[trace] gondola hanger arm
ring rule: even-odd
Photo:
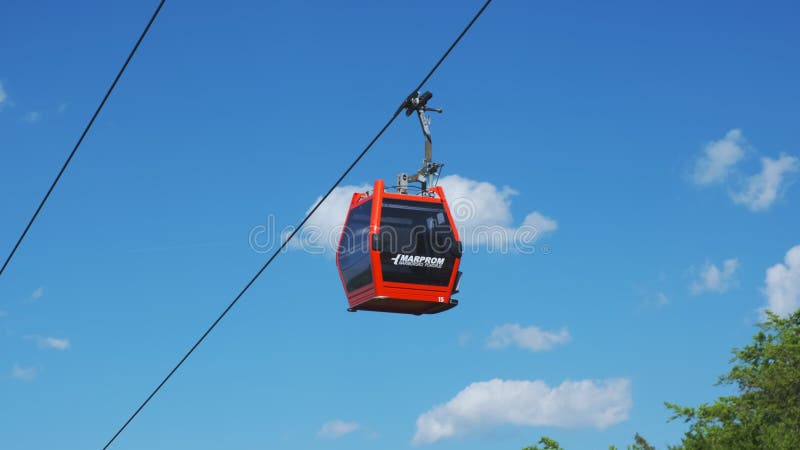
[[[433,186],[433,178],[444,164],[433,162],[432,157],[432,141],[430,129],[430,118],[425,112],[432,112],[441,113],[444,111],[440,108],[427,107],[427,103],[434,95],[429,91],[425,91],[422,95],[417,92],[410,94],[401,106],[405,111],[406,117],[416,112],[425,138],[425,155],[422,167],[415,173],[411,175],[404,173],[398,175],[397,183],[399,192],[405,194],[408,192],[408,183],[412,183],[417,182],[421,184],[421,191],[424,196],[428,192],[428,188]]]

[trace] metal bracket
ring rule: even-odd
[[[422,131],[425,138],[425,156],[422,167],[415,173],[410,176],[404,173],[398,176],[398,189],[401,194],[408,194],[408,182],[419,182],[421,185],[422,195],[426,194],[429,187],[432,187],[434,183],[434,177],[443,165],[432,161],[432,141],[430,129],[430,117],[424,113],[429,112],[442,113],[442,109],[428,107],[427,102],[434,96],[429,90],[421,95],[417,92],[414,93],[407,98],[401,106],[401,109],[405,109],[406,116],[410,116],[413,112],[417,113]]]

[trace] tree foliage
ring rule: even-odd
[[[782,318],[770,312],[750,345],[733,351],[732,368],[729,373],[719,378],[718,385],[732,385],[738,388],[738,395],[720,397],[715,402],[694,407],[688,407],[667,403],[667,407],[675,413],[671,420],[681,418],[691,426],[683,437],[681,444],[673,449],[691,450],[739,449],[743,450],[780,449],[800,449],[800,310],[788,317]]]
[[[655,447],[649,444],[647,440],[638,433],[636,433],[634,437],[634,444],[626,446],[626,450],[655,450]],[[608,450],[618,450],[618,448],[612,445]]]
[[[547,437],[542,437],[538,443],[539,445],[526,447],[521,450],[564,450],[557,441]],[[634,439],[634,444],[626,447],[626,450],[655,450],[655,447],[651,446],[642,436],[636,433]],[[618,450],[616,446],[611,446],[608,450]]]
[[[637,432],[634,439],[635,443],[632,448],[632,450],[655,450],[655,447],[651,445],[640,435]]]
[[[800,450],[800,309],[790,316],[783,318],[769,312],[750,345],[733,350],[732,367],[729,372],[719,378],[717,385],[734,386],[739,392],[735,395],[721,397],[712,403],[689,407],[666,403],[667,407],[674,413],[670,420],[682,419],[690,426],[678,446],[670,447],[670,450]],[[557,441],[543,436],[537,446],[527,447],[522,450],[563,450]],[[626,450],[656,450],[646,440],[637,433],[634,438],[634,444],[627,446]],[[614,445],[608,450],[619,450]]]
[[[538,443],[543,447],[535,446],[531,446],[523,448],[523,450],[563,450],[563,449],[558,442],[550,438],[546,437],[541,437]]]

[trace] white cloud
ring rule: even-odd
[[[22,118],[23,121],[29,124],[34,124],[40,121],[41,117],[41,113],[34,111],[25,114]]]
[[[39,374],[39,370],[35,367],[24,367],[14,364],[11,375],[13,378],[25,381],[31,381],[35,379]]]
[[[458,342],[459,346],[464,347],[468,346],[471,342],[473,338],[473,337],[472,333],[468,331],[463,331],[465,332],[461,332],[458,336]]]
[[[664,290],[651,288],[642,287],[638,285],[634,285],[634,290],[635,294],[641,301],[641,306],[648,308],[662,308],[670,304],[671,301],[669,295]],[[663,284],[664,279],[658,280]]]
[[[714,264],[707,262],[701,270],[698,278],[690,285],[690,289],[693,294],[698,295],[707,292],[723,293],[736,284],[734,276],[739,266],[739,261],[734,258],[724,260],[721,269]]]
[[[526,216],[522,224],[534,227],[541,234],[547,233],[556,230],[558,226],[556,221],[554,219],[547,217],[536,211],[534,211]]]
[[[761,172],[747,178],[745,187],[742,191],[732,193],[731,195],[735,203],[744,205],[753,211],[762,211],[768,209],[779,196],[784,183],[785,176],[791,173],[798,171],[798,158],[782,154],[778,159],[774,159],[767,157],[761,158],[762,168]]]
[[[768,209],[781,194],[786,185],[786,176],[799,170],[798,158],[782,154],[776,159],[767,157],[761,158],[761,171],[749,176],[745,176],[738,172],[735,180],[727,184],[731,198],[735,203],[746,207],[753,211],[763,211]],[[704,186],[723,183],[733,174],[736,166],[745,156],[748,145],[740,129],[733,129],[728,132],[723,139],[709,143],[704,149],[702,155],[697,159],[692,175],[693,182],[697,185]]]
[[[37,335],[33,334],[23,336],[23,339],[35,341],[40,349],[53,349],[61,351],[67,350],[71,347],[71,343],[69,339],[65,338],[57,338]]]
[[[453,216],[459,226],[465,229],[472,228],[479,225],[496,225],[509,226],[512,222],[512,214],[510,210],[511,197],[519,193],[507,186],[500,188],[491,183],[472,180],[458,175],[450,175],[441,179],[439,184],[443,187]]]
[[[0,109],[1,111],[3,107],[7,102],[7,98],[8,100],[7,94],[2,83],[2,81],[0,81]]]
[[[466,245],[473,244],[477,246],[489,244],[506,248],[511,244],[520,244],[516,248],[527,251],[526,247],[543,234],[555,231],[559,225],[555,220],[536,211],[529,213],[518,227],[513,226],[510,197],[518,193],[509,187],[499,188],[491,183],[472,180],[456,175],[450,175],[442,178],[439,183],[443,188],[462,241]],[[301,231],[289,245],[293,248],[302,248],[310,253],[331,253],[337,247],[343,225],[351,199],[354,193],[373,190],[371,185],[347,185],[336,188],[309,220]],[[263,235],[268,227],[256,227],[251,232],[251,244],[257,252],[269,246],[262,244],[270,238]],[[284,238],[290,233],[284,230],[280,235]],[[314,206],[320,201],[321,197],[315,201]]]
[[[563,328],[557,332],[550,332],[542,330],[536,326],[522,327],[517,324],[505,324],[500,326],[495,327],[487,341],[487,347],[495,349],[500,349],[515,345],[521,348],[536,351],[544,351],[549,350],[557,345],[567,343],[572,339],[566,327]]]
[[[35,302],[42,298],[44,294],[44,287],[39,287],[33,291],[30,297],[30,300]]]
[[[302,229],[289,244],[292,248],[303,248],[307,253],[318,254],[334,252],[338,245],[341,234],[353,194],[372,190],[372,186],[364,184],[362,185],[347,185],[335,188],[325,201],[314,213]],[[319,196],[312,206],[307,209],[306,213],[310,212],[320,201],[323,197]],[[282,232],[282,238],[288,237],[289,231]]]
[[[791,248],[786,254],[784,260],[784,264],[779,263],[767,269],[766,274],[765,287],[764,291],[767,297],[767,309],[779,315],[784,316],[788,315],[796,311],[800,306],[800,244]]]
[[[552,388],[542,381],[521,381],[496,379],[471,384],[446,403],[434,407],[418,417],[416,434],[413,439],[413,444],[426,444],[449,438],[481,433],[505,425],[528,426],[548,426],[568,428],[590,428],[603,429],[626,420],[632,405],[630,380],[622,378],[602,381],[587,380],[577,381],[564,381],[561,385]]]
[[[472,180],[456,175],[450,175],[441,179],[440,184],[444,189],[451,212],[458,228],[459,234],[465,245],[478,245],[505,246],[511,243],[531,243],[542,235],[556,230],[559,226],[555,220],[536,211],[529,213],[519,227],[514,227],[511,209],[511,197],[519,193],[508,187],[499,188],[491,183]]]
[[[319,437],[330,438],[337,438],[351,433],[362,427],[358,422],[349,422],[337,419],[324,423],[318,433]]]
[[[69,349],[71,345],[69,339],[61,339],[50,337],[39,337],[37,340],[40,348],[50,349],[61,350],[61,351]]]
[[[709,143],[704,149],[702,156],[696,161],[694,170],[692,176],[694,182],[698,185],[707,185],[721,182],[725,180],[735,165],[744,157],[746,142],[740,129],[733,129],[728,132],[723,139]]]

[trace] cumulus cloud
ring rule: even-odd
[[[11,377],[17,379],[24,381],[31,381],[35,379],[38,375],[40,371],[35,367],[24,367],[14,363],[12,370]]]
[[[641,286],[635,284],[633,288],[635,295],[641,300],[640,307],[651,308],[664,308],[671,303],[670,296],[663,289],[659,289]],[[663,283],[665,279],[660,278],[659,283]],[[660,274],[659,277],[665,276],[664,274]]]
[[[511,208],[511,198],[519,193],[508,187],[500,188],[491,183],[472,180],[458,175],[451,175],[442,178],[439,184],[444,188],[450,208],[461,238],[465,245],[477,246],[486,244],[504,246],[510,243],[531,243],[537,238],[558,228],[557,221],[537,211],[530,212],[519,226],[514,226]]]
[[[765,157],[761,159],[762,167],[761,172],[747,178],[744,189],[731,194],[735,203],[744,205],[752,211],[762,211],[768,209],[780,195],[787,175],[798,171],[798,158],[782,154],[776,159]]]
[[[736,284],[734,276],[739,266],[738,259],[733,258],[724,260],[721,268],[714,264],[707,262],[702,268],[696,280],[690,286],[690,290],[693,294],[698,295],[707,292],[723,293]]]
[[[530,212],[519,225],[515,226],[511,211],[511,197],[518,193],[509,187],[500,188],[488,182],[480,182],[456,175],[442,177],[439,184],[443,187],[462,242],[466,245],[483,246],[505,249],[512,244],[519,244],[515,248],[525,251],[530,250],[530,244],[542,235],[556,230],[559,226],[555,220],[537,211]],[[372,185],[347,185],[337,187],[313,215],[289,245],[293,248],[301,248],[310,253],[324,254],[335,251],[353,193],[371,191]],[[250,236],[251,246],[257,251],[267,252],[281,243],[271,235],[287,238],[291,229],[274,233],[274,222],[266,225],[254,227]],[[314,206],[320,201],[321,197],[315,201]]]
[[[766,274],[765,287],[764,291],[767,297],[767,309],[779,315],[784,316],[788,315],[800,308],[800,245],[796,245],[787,252],[784,259],[784,263],[778,263],[767,269]]]
[[[69,339],[61,339],[50,337],[39,337],[37,340],[40,348],[49,349],[61,350],[61,351],[69,349],[71,345]]]
[[[446,403],[435,406],[418,417],[416,433],[413,439],[413,444],[428,444],[444,439],[482,433],[504,425],[527,426],[549,426],[567,428],[588,428],[603,429],[626,420],[632,405],[630,380],[622,378],[599,381],[591,380],[565,381],[556,387],[549,387],[543,380],[525,381],[495,379],[471,384]]]
[[[566,327],[556,332],[545,331],[535,326],[523,327],[518,324],[506,324],[495,327],[487,341],[487,347],[494,349],[499,349],[506,348],[513,345],[525,349],[535,351],[544,351],[549,350],[557,345],[567,343],[572,339]]]
[[[796,157],[782,154],[776,159],[768,157],[761,158],[761,171],[752,175],[746,175],[736,169],[737,164],[744,159],[748,145],[740,129],[733,129],[728,132],[723,139],[709,143],[704,149],[701,155],[696,161],[692,176],[693,182],[699,186],[704,186],[726,182],[733,173],[737,175],[731,182],[726,183],[731,198],[735,204],[743,205],[752,211],[763,211],[768,209],[781,195],[787,184],[787,176],[799,170],[800,166]]]
[[[42,349],[52,349],[61,351],[69,349],[71,347],[71,343],[69,339],[63,338],[57,338],[45,336],[31,334],[23,336],[24,339],[34,341],[36,342],[38,347]]]
[[[303,227],[288,244],[287,248],[301,249],[311,254],[331,254],[337,247],[347,213],[353,194],[372,190],[371,186],[365,185],[346,185],[335,188],[322,205],[316,210]],[[290,234],[295,229],[291,226],[278,231],[274,216],[268,216],[266,224],[257,226],[252,228],[249,236],[251,248],[260,253],[266,253],[274,251]],[[319,203],[322,198],[321,195],[306,211],[306,215]]]
[[[733,129],[728,132],[724,138],[707,144],[703,151],[703,154],[697,159],[692,176],[694,182],[698,185],[707,185],[721,182],[725,180],[735,165],[744,157],[746,142],[740,129]]]
[[[30,300],[35,302],[42,298],[44,294],[44,287],[39,287],[32,292],[30,296]]]
[[[40,121],[41,119],[41,113],[34,111],[25,114],[22,118],[23,121],[29,124],[34,124]]]
[[[358,422],[349,422],[337,419],[324,423],[318,432],[318,436],[326,438],[337,438],[351,433],[362,427]]]
[[[554,231],[558,228],[557,222],[553,219],[543,215],[536,211],[534,211],[526,216],[523,222],[523,225],[534,227],[540,235]]]
[[[8,97],[3,85],[2,81],[0,81],[0,110],[2,110],[5,105],[6,105]]]
[[[369,185],[363,184],[361,185],[347,185],[335,188],[329,197],[318,208],[292,243],[293,248],[301,247],[311,251],[318,250],[318,253],[336,251],[341,233],[353,194],[371,191],[373,187]],[[322,199],[320,195],[306,213],[310,212]]]

